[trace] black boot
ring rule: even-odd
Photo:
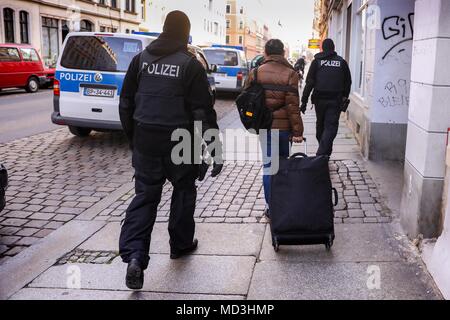
[[[138,260],[136,259],[132,259],[129,263],[128,265],[126,277],[126,285],[129,289],[136,290],[142,289],[144,282],[144,271],[141,266]]]
[[[192,244],[189,248],[181,250],[175,251],[171,251],[170,258],[173,259],[177,259],[189,254],[196,250],[198,246],[198,240],[196,239],[194,239]]]

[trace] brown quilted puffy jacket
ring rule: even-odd
[[[298,137],[303,136],[304,129],[299,106],[299,97],[296,93],[265,90],[266,100],[266,106],[272,111],[273,119],[272,129],[285,130],[292,131],[293,136]],[[267,57],[262,65],[258,68],[257,82],[261,84],[280,85],[284,85],[291,86],[298,90],[299,77],[298,74],[284,57],[280,55],[272,55]],[[246,87],[249,87],[254,78],[254,74],[252,69],[246,83]]]

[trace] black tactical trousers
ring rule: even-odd
[[[173,165],[170,156],[142,156],[135,150],[133,156],[133,165],[135,169],[135,187],[136,195],[127,209],[126,216],[121,231],[119,247],[123,262],[128,263],[134,258],[138,260],[145,270],[148,266],[151,235],[157,214],[157,209],[161,199],[161,195],[164,183],[169,180],[173,186],[169,223],[170,246],[172,251],[182,250],[192,246],[195,230],[194,215],[197,192],[195,183],[198,173],[198,167],[194,165]]]
[[[341,110],[339,102],[339,99],[327,100],[322,99],[318,99],[315,103],[315,108],[317,120],[316,127],[316,137],[319,143],[319,148],[316,155],[326,155],[331,156],[333,149],[333,144],[338,132]]]

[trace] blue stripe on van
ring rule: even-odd
[[[247,74],[247,70],[245,68],[235,67],[231,67],[219,66],[218,68],[218,72],[221,73],[225,73],[229,76],[232,77],[236,77],[239,72],[242,72],[244,75]]]
[[[112,85],[118,87],[118,95],[120,95],[122,88],[125,74],[104,74],[100,72],[76,72],[56,71],[55,78],[60,81],[60,91],[65,92],[80,92],[80,84],[95,84]],[[102,81],[95,81],[95,76],[97,73],[102,75]]]

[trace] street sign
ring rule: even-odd
[[[310,39],[308,44],[308,48],[311,49],[320,49],[321,44],[321,40],[319,39]]]

